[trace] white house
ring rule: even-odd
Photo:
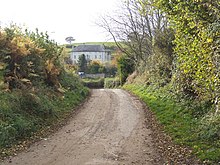
[[[99,61],[103,64],[108,63],[110,63],[111,59],[111,51],[105,49],[104,45],[90,45],[82,44],[84,45],[80,45],[74,48],[73,49],[70,57],[74,64],[76,64],[80,55],[84,54],[87,60],[90,61]]]

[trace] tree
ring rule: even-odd
[[[83,54],[79,56],[78,63],[78,71],[81,72],[86,72],[87,70],[87,62],[86,58],[84,54]]]
[[[130,74],[134,72],[134,62],[129,58],[125,55],[123,55],[118,59],[117,60],[117,64],[118,72],[121,85],[122,84],[124,83],[129,75]]]
[[[154,0],[128,0],[123,3],[119,12],[115,12],[116,15],[107,15],[101,18],[101,22],[97,24],[103,28],[111,35],[121,52],[126,55],[126,58],[132,61],[135,67],[135,70],[140,74],[149,74],[144,77],[151,77],[147,80],[153,81],[158,82],[158,78],[163,77],[164,80],[159,83],[168,83],[171,79],[171,73],[173,58],[173,46],[172,42],[174,38],[173,35],[173,31],[169,27],[168,21],[164,13],[159,9],[155,5]]]
[[[101,21],[98,25],[106,30],[110,34],[121,51],[134,61],[137,67],[141,62],[146,63],[147,58],[154,53],[153,47],[155,42],[155,34],[164,31],[167,27],[167,22],[166,18],[163,13],[159,10],[155,9],[153,4],[153,0],[148,0],[143,2],[139,0],[128,0],[123,3],[120,10],[122,12],[114,12],[117,14],[113,16],[110,15],[102,16]]]
[[[71,45],[72,42],[76,40],[71,36],[65,38],[66,42],[67,42]]]

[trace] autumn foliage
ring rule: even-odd
[[[0,158],[12,154],[10,151],[12,150],[13,146],[19,143],[18,147],[14,147],[19,150],[25,148],[28,138],[32,137],[32,139],[38,138],[44,131],[48,132],[51,126],[58,123],[72,112],[74,107],[78,105],[88,95],[88,89],[83,86],[78,77],[73,75],[64,68],[63,61],[63,49],[50,39],[47,33],[41,33],[37,30],[34,32],[22,29],[16,26],[12,26],[4,29],[0,28]]]
[[[49,36],[43,33],[39,33],[37,29],[36,32],[31,32],[27,31],[23,32],[19,27],[13,26],[13,27],[2,29],[0,29],[0,59],[1,71],[4,72],[3,76],[4,86],[5,90],[12,90],[16,88],[23,89],[31,87],[40,83],[44,83],[53,87],[58,88],[60,87],[58,76],[62,68],[60,64],[60,57],[62,54],[62,48],[52,41],[49,40]]]

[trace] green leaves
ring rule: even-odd
[[[219,67],[217,58],[215,58],[217,54],[214,55],[217,46],[219,47],[218,39],[219,32],[216,27],[220,24],[218,22],[219,14],[216,2],[211,3],[204,0],[183,1],[175,0],[170,1],[159,1],[158,3],[161,9],[162,9],[167,13],[169,18],[173,22],[172,26],[176,33],[174,42],[176,46],[175,49],[176,57],[177,61],[176,66],[177,66],[175,79],[175,83],[182,92],[192,90],[194,94],[201,99],[208,99],[215,100],[218,94],[217,93],[213,94],[213,91],[217,91],[219,87],[219,84],[215,82],[219,82],[219,73]],[[184,93],[187,95],[193,93]]]
[[[122,55],[117,61],[117,66],[119,75],[120,83],[121,84],[123,84],[126,80],[126,79],[130,73],[131,74],[134,70],[134,62],[129,58],[125,55]]]

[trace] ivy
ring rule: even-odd
[[[218,111],[219,99],[220,94],[219,90],[220,84],[219,64],[220,64],[219,48],[220,40],[219,36],[220,32],[219,28],[220,22],[220,13],[219,15],[220,4],[218,1],[200,0],[188,0],[184,1],[176,0],[157,0],[157,5],[166,13],[170,20],[172,28],[175,30],[175,44],[176,64],[175,76],[173,76],[174,82],[178,88],[177,92],[178,91],[183,92],[186,96],[194,97],[205,100],[210,100],[216,104],[216,112]]]

